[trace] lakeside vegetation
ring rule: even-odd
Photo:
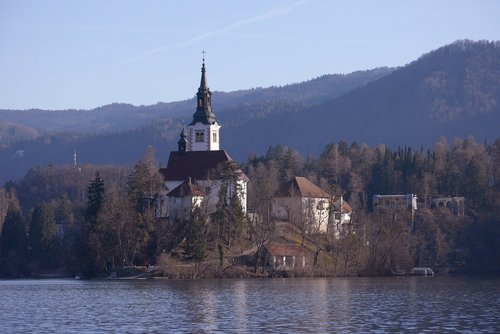
[[[116,166],[34,166],[20,182],[8,182],[0,190],[0,277],[24,277],[55,273],[86,276],[107,275],[131,266],[157,265],[156,275],[171,277],[232,277],[274,275],[257,255],[265,246],[274,241],[299,244],[308,256],[307,266],[286,275],[324,276],[329,275],[386,275],[417,265],[431,266],[439,271],[464,272],[500,272],[500,138],[492,145],[476,143],[471,137],[448,144],[444,139],[435,144],[432,150],[413,150],[410,146],[393,150],[381,145],[375,147],[341,142],[327,145],[319,158],[300,156],[294,149],[278,146],[270,147],[265,156],[250,156],[243,169],[250,179],[248,199],[248,210],[253,218],[242,216],[239,202],[220,202],[215,213],[209,216],[198,208],[187,221],[156,219],[151,201],[162,186],[153,149],[148,149],[145,156],[131,168]],[[343,231],[338,238],[325,234],[305,233],[307,221],[299,217],[288,222],[276,222],[270,218],[270,201],[280,184],[297,175],[305,176],[333,195],[344,197],[354,209],[351,227]],[[465,217],[457,216],[446,208],[419,208],[412,224],[407,212],[372,211],[371,197],[375,194],[402,194],[415,193],[422,199],[439,196],[464,196],[466,200]],[[254,260],[241,266],[234,262],[235,257],[246,252]]]

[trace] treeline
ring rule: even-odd
[[[464,140],[456,139],[450,146],[444,137],[430,149],[415,150],[411,147],[400,147],[394,150],[382,145],[372,147],[355,143],[349,144],[342,142],[326,145],[318,160],[310,156],[304,159],[299,153],[292,149],[280,146],[270,147],[264,157],[249,156],[248,168],[250,171],[261,165],[268,169],[276,169],[281,183],[295,175],[305,176],[333,195],[343,196],[358,210],[367,210],[371,205],[371,199],[374,194],[416,194],[421,198],[449,196],[465,196],[471,208],[477,210],[490,210],[497,205],[500,175],[500,139],[491,145],[477,143],[471,137]]]
[[[304,158],[292,149],[280,146],[270,147],[266,155],[261,157],[251,156],[247,166],[247,174],[252,181],[249,206],[264,217],[269,214],[268,203],[279,185],[296,175],[305,176],[336,197],[342,196],[354,209],[352,225],[337,238],[311,240],[313,249],[321,250],[329,256],[327,274],[388,274],[417,265],[425,265],[444,270],[456,271],[499,272],[500,266],[500,138],[492,145],[475,142],[473,138],[462,140],[456,139],[450,146],[443,137],[433,148],[428,150],[405,147],[391,149],[382,145],[374,147],[343,142],[327,145],[318,159],[311,157]],[[372,197],[376,194],[416,194],[420,202],[416,215],[412,218],[408,211],[372,211]],[[460,217],[445,207],[432,209],[423,206],[426,199],[449,196],[466,197],[466,217]],[[261,203],[254,208],[255,203]]]
[[[303,157],[295,150],[280,146],[270,147],[264,156],[250,156],[242,167],[249,178],[248,211],[252,214],[247,217],[241,216],[241,206],[235,199],[219,202],[216,213],[209,216],[201,205],[189,218],[176,220],[155,219],[155,203],[162,184],[153,150],[149,148],[144,157],[131,168],[115,166],[62,166],[33,167],[20,182],[8,182],[0,190],[0,277],[16,277],[57,272],[88,275],[112,271],[119,267],[159,263],[166,259],[201,264],[208,261],[214,262],[219,272],[230,266],[228,258],[254,246],[259,252],[279,234],[271,215],[271,200],[279,186],[294,176],[305,176],[336,197],[342,196],[354,209],[351,225],[335,237],[328,235],[303,235],[302,246],[314,256],[313,275],[386,274],[417,265],[424,265],[443,270],[486,272],[500,272],[500,139],[491,145],[468,138],[448,144],[443,138],[429,150],[406,147],[391,149],[381,145],[375,147],[341,142],[327,145],[319,157]],[[416,193],[421,200],[431,197],[460,196],[466,197],[466,217],[458,217],[446,208],[431,209],[420,207],[412,221],[407,212],[372,211],[373,194],[403,194]],[[222,172],[226,181],[236,178],[233,165]],[[224,182],[219,198],[227,198],[232,182]],[[307,231],[300,218],[289,222],[299,231]],[[254,270],[262,268],[265,260],[257,257]]]
[[[221,185],[219,197],[228,199],[217,204],[217,211],[209,216],[213,224],[207,225],[208,216],[205,203],[192,212],[190,219],[156,219],[155,214],[163,185],[153,148],[149,147],[144,157],[131,168],[87,165],[75,168],[71,166],[56,167],[52,166],[32,168],[20,183],[9,182],[0,191],[0,231],[0,277],[22,277],[52,274],[93,276],[112,273],[117,270],[135,266],[148,266],[163,261],[174,252],[181,253],[177,256],[188,261],[200,262],[208,258],[210,251],[223,264],[226,250],[242,237],[245,219],[240,202],[235,194],[236,164],[220,167],[224,180]]]

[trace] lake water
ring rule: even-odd
[[[12,280],[0,281],[0,333],[93,333],[104,332],[127,333],[213,333],[217,332],[238,333],[265,333],[398,332],[483,332],[500,333],[500,277],[468,277],[438,276],[433,278],[417,277],[297,279],[194,280],[190,281],[165,280],[115,281],[41,280]]]

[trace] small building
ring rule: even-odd
[[[398,194],[394,195],[373,195],[373,208],[375,212],[382,210],[394,211],[399,210],[405,210],[409,212],[411,221],[412,227],[413,228],[414,219],[417,208],[417,197],[415,194],[411,194],[401,195]]]
[[[306,254],[304,250],[300,245],[294,244],[279,244],[271,243],[265,247],[263,256],[265,260],[266,266],[269,270],[274,271],[289,271],[297,269],[301,269],[305,268],[306,264]]]
[[[166,207],[172,208],[169,213],[168,217],[176,219],[189,219],[192,212],[196,207],[200,207],[206,195],[201,188],[197,185],[192,183],[190,177],[189,179],[177,187],[167,194],[166,199]]]
[[[417,196],[414,194],[398,195],[400,194],[390,195],[380,195],[378,194],[373,196],[373,205],[374,211],[381,209],[386,209],[390,210],[399,209],[406,209],[414,211],[418,210],[417,209]]]
[[[330,202],[331,195],[330,195],[313,183],[304,177],[294,177],[288,182],[282,185],[272,200],[272,218],[279,220],[287,220],[292,223],[300,221],[308,226],[308,232],[313,233],[321,232],[323,233],[327,232],[329,218]]]

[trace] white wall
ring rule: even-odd
[[[310,231],[313,232],[318,232],[325,233],[328,227],[329,209],[330,204],[328,198],[297,197],[276,197],[272,199],[272,209],[271,214],[274,219],[286,220],[290,220],[292,215],[302,215],[301,219],[306,219],[311,222]]]
[[[218,196],[220,191],[221,184],[221,180],[202,180],[200,181],[195,181],[196,183],[207,196],[206,200],[207,210],[208,213],[212,213],[216,211],[216,207],[219,200]],[[171,215],[171,212],[180,206],[185,206],[189,203],[172,202],[166,194],[169,192],[166,192],[162,195],[164,200],[159,212],[160,216],[167,216]],[[244,214],[247,214],[247,181],[240,180],[237,181],[239,190],[238,196],[239,196]],[[171,191],[184,182],[182,181],[166,181],[165,184],[167,188]]]
[[[196,123],[197,124],[187,126],[188,148],[189,151],[214,151],[220,149],[220,136],[219,131],[220,127],[217,123],[209,125],[206,125],[200,122]],[[204,133],[203,142],[196,142],[196,131],[203,131]],[[215,143],[213,140],[213,134],[215,133],[217,137]]]

